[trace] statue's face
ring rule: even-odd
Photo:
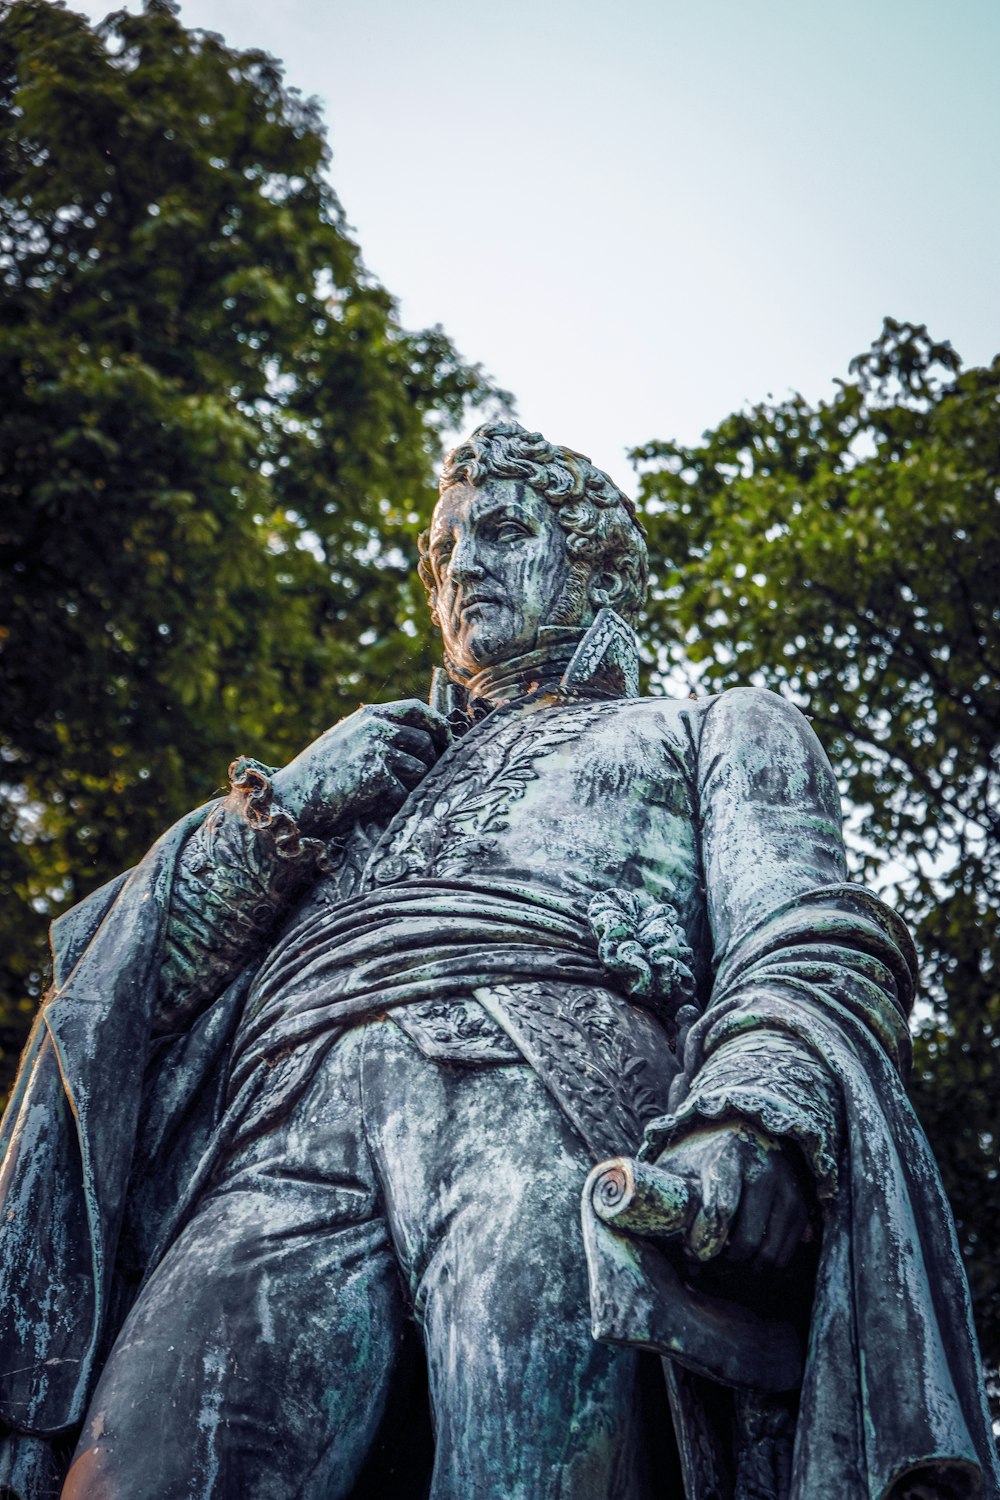
[[[547,622],[562,592],[568,572],[566,537],[551,506],[529,486],[514,480],[495,479],[476,487],[461,483],[445,490],[436,507],[429,532],[428,558],[436,589],[436,611],[447,657],[457,666],[470,673],[533,648],[539,626]]]

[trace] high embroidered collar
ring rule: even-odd
[[[630,626],[609,607],[601,608],[590,627],[541,627],[537,648],[518,657],[486,667],[478,673],[467,676],[435,668],[430,703],[444,713],[474,710],[474,705],[482,704],[480,712],[543,690],[586,693],[614,697],[638,696],[639,641]]]

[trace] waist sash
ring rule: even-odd
[[[409,1003],[470,993],[477,986],[531,979],[608,986],[611,977],[598,958],[596,941],[582,909],[556,893],[507,882],[476,883],[429,880],[384,887],[326,909],[312,910],[280,940],[256,977],[234,1046],[229,1093],[239,1089],[257,1066],[320,1035]]]

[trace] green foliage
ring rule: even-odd
[[[46,918],[136,859],[166,823],[213,792],[237,751],[280,763],[363,697],[424,692],[430,653],[422,597],[412,581],[416,531],[429,510],[440,432],[490,393],[478,369],[464,365],[439,329],[412,335],[399,328],[392,299],[366,273],[324,172],[329,156],[316,106],[284,87],[280,67],[264,53],[230,51],[218,37],[182,28],[171,0],[148,0],[143,15],[114,14],[96,28],[49,0],[0,0],[0,820],[4,837],[0,860],[0,1037],[7,1074],[43,980]]]
[[[1000,1177],[996,1166],[1000,1140],[1000,950],[1000,568],[1000,358],[988,368],[963,369],[951,345],[932,342],[925,328],[888,321],[871,351],[855,360],[831,400],[811,405],[798,396],[731,416],[693,449],[657,442],[635,452],[653,558],[659,562],[651,614],[660,678],[685,671],[693,684],[713,690],[752,679],[770,686],[805,707],[835,766],[852,813],[848,827],[857,869],[899,905],[915,930],[923,959],[924,995],[912,1093],[940,1161],[967,1257],[986,1356],[1000,1365]]]

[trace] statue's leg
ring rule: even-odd
[[[639,1387],[639,1359],[635,1352],[601,1345],[592,1338],[587,1278],[580,1225],[581,1189],[592,1162],[586,1149],[528,1066],[456,1067],[427,1060],[389,1024],[380,1042],[374,1027],[368,1034],[364,1076],[372,1150],[427,1350],[436,1439],[432,1500],[643,1500],[650,1494]],[[376,1099],[384,1100],[382,1124],[377,1123]]]
[[[384,1410],[403,1326],[402,1291],[364,1138],[357,1070],[358,1038],[354,1032],[337,1044],[289,1117],[229,1161],[147,1283],[104,1367],[63,1494],[69,1500],[335,1500],[349,1493],[371,1446]]]

